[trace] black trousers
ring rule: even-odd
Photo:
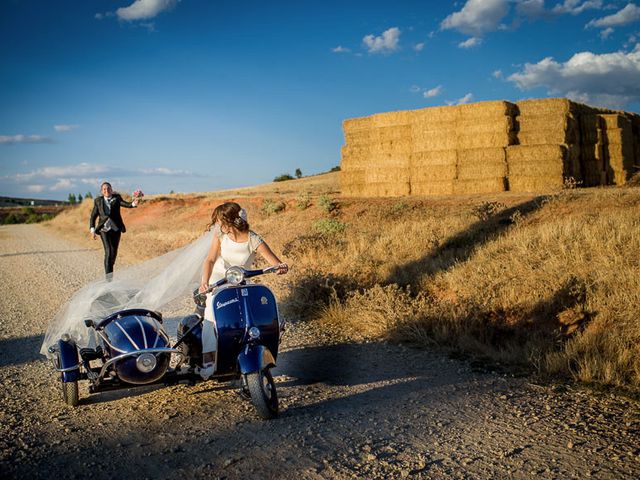
[[[109,274],[113,272],[113,267],[115,263],[121,236],[121,232],[110,230],[109,231],[100,233],[104,249],[104,260],[105,274]]]

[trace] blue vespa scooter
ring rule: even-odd
[[[213,315],[218,341],[216,356],[216,371],[211,379],[219,381],[241,380],[242,392],[250,398],[260,416],[266,420],[278,416],[278,401],[275,384],[270,371],[276,364],[279,344],[285,323],[280,321],[275,297],[268,287],[258,284],[247,284],[246,279],[277,271],[277,267],[248,271],[237,266],[226,271],[225,277],[211,286],[208,291],[194,296],[199,312],[183,318],[178,325],[177,341],[173,346],[164,330],[162,314],[144,309],[122,310],[100,320],[87,319],[84,324],[96,332],[99,344],[96,348],[79,348],[69,335],[65,335],[48,349],[53,355],[53,363],[60,376],[64,402],[75,407],[79,403],[78,380],[89,380],[89,393],[161,383],[174,384],[184,381],[194,384],[202,380],[195,368],[202,363],[202,326],[206,293],[213,292]],[[177,355],[176,367],[170,368],[170,362],[172,355]]]

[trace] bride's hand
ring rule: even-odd
[[[279,263],[281,264],[277,265],[278,270],[277,273],[279,275],[285,274],[287,273],[289,268],[287,264],[285,263]]]
[[[202,283],[199,288],[199,293],[203,293],[209,288],[208,284],[204,283]]]

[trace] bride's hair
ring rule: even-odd
[[[213,210],[210,223],[207,227],[208,231],[215,223],[219,222],[228,227],[232,227],[241,232],[245,232],[249,230],[249,225],[247,221],[240,216],[242,209],[238,203],[234,202],[227,202],[218,206]]]

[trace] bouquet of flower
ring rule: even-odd
[[[143,196],[144,198],[144,193],[139,189],[138,189],[133,192],[133,197],[134,201],[136,204],[140,202],[142,198]]]

